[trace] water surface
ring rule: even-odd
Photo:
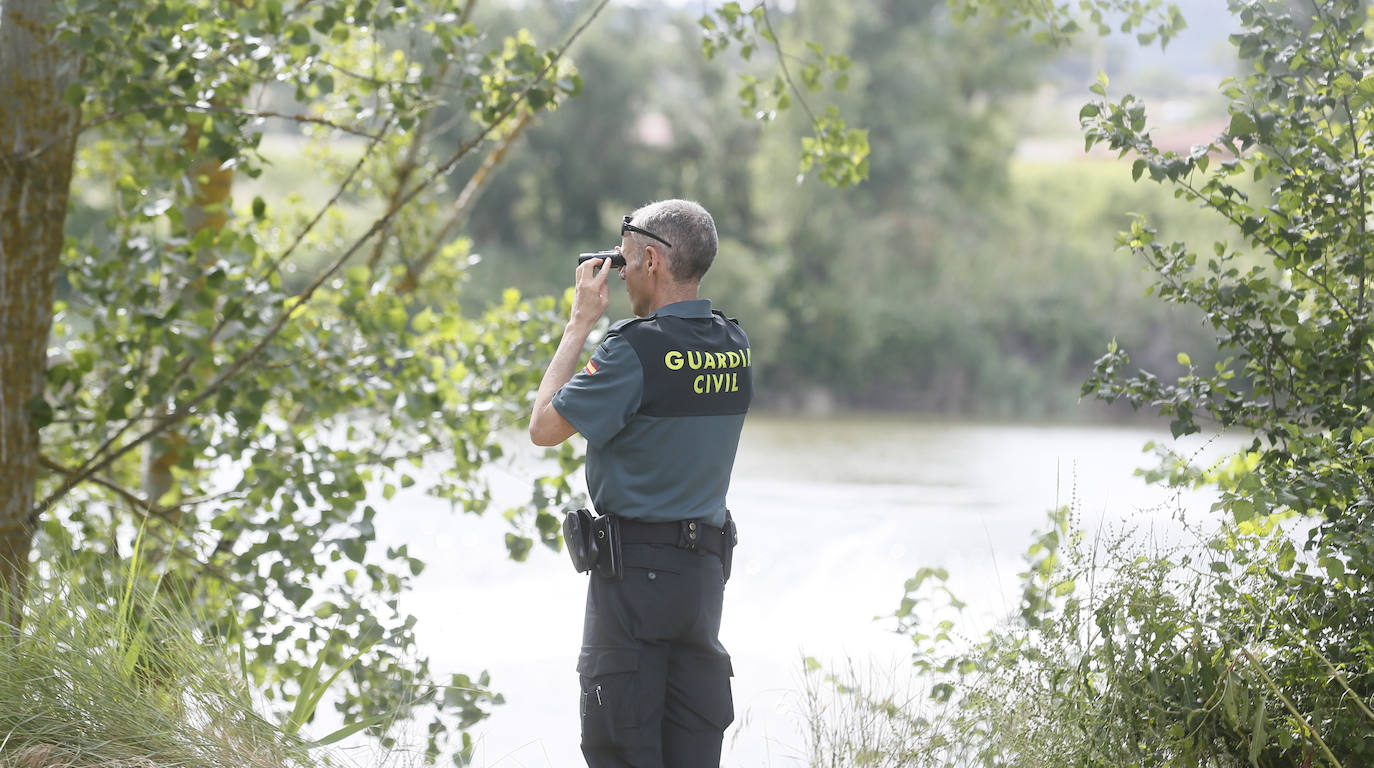
[[[727,736],[723,766],[804,766],[800,669],[803,654],[836,664],[850,659],[903,669],[909,642],[873,617],[891,614],[903,595],[903,582],[923,565],[948,568],[953,588],[968,605],[961,629],[971,633],[1015,609],[1019,593],[1016,580],[1032,532],[1045,526],[1047,510],[1070,504],[1089,528],[1127,519],[1145,528],[1168,528],[1175,498],[1133,476],[1133,470],[1154,460],[1141,449],[1149,441],[1170,442],[1164,429],[951,423],[877,417],[808,418],[751,416],[745,428],[728,502],[741,530],[734,575],[727,589],[722,639],[734,659],[737,720]],[[537,547],[525,564],[506,560],[502,539],[508,525],[496,513],[484,519],[450,513],[443,502],[404,493],[379,510],[379,535],[389,544],[404,542],[429,565],[403,606],[418,615],[420,639],[436,673],[489,671],[507,703],[475,728],[478,766],[579,768],[576,663],[587,577],[574,574],[565,554]],[[520,500],[534,477],[518,460],[491,470],[496,510]],[[1215,456],[1239,442],[1189,440],[1180,449]],[[1182,502],[1205,511],[1210,500],[1193,496]]]

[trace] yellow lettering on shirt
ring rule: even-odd
[[[716,373],[704,373],[693,376],[692,391],[700,395],[739,392],[739,369],[752,367],[752,352],[748,347],[720,352],[697,350],[668,350],[663,357],[665,369],[672,371],[720,371]]]

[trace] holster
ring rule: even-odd
[[[733,552],[738,539],[736,526],[729,511],[727,510],[725,523],[722,530],[724,540],[722,550],[720,555],[723,568],[723,575],[724,581],[728,582],[731,574],[733,556]]]
[[[594,518],[588,509],[579,509],[567,513],[563,525],[564,542],[576,571],[581,573],[590,571],[596,564],[598,556],[598,544],[593,532]]]
[[[597,554],[596,563],[599,575],[606,580],[617,582],[623,580],[622,542],[619,526],[619,518],[614,515],[602,515],[594,519],[592,527]]]
[[[611,581],[623,580],[623,565],[621,557],[621,539],[619,531],[619,520],[613,515],[594,516],[587,509],[579,509],[566,514],[563,526],[564,541],[575,569],[579,573],[588,572],[595,568],[600,576]]]

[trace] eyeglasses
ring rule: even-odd
[[[639,233],[656,240],[671,248],[672,244],[663,238],[649,231],[631,224],[632,215],[624,215],[622,223],[622,228],[621,233],[623,238],[627,232]]]

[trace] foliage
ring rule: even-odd
[[[372,500],[421,481],[464,512],[482,513],[490,503],[479,469],[502,455],[498,432],[520,420],[567,309],[552,298],[529,300],[509,290],[467,318],[456,301],[467,263],[467,245],[439,215],[452,201],[437,181],[488,141],[580,90],[580,80],[560,50],[540,50],[527,32],[492,41],[444,3],[117,2],[62,3],[58,43],[83,63],[66,99],[82,111],[77,187],[85,193],[69,228],[46,395],[29,406],[42,437],[47,475],[39,485],[37,553],[44,567],[96,586],[126,568],[133,531],[140,531],[140,576],[172,604],[186,603],[208,623],[208,634],[242,649],[245,678],[288,712],[293,729],[313,719],[327,682],[337,675],[336,706],[355,728],[414,711],[435,712],[427,731],[429,757],[455,746],[458,760],[472,742],[459,733],[501,702],[485,675],[439,674],[415,649],[415,619],[399,609],[398,595],[424,566],[402,546],[384,551],[373,544],[385,521]],[[313,182],[330,184],[328,198],[312,206],[299,198],[231,194],[273,162],[265,149],[283,139],[308,148]],[[534,540],[559,546],[552,511],[570,500],[571,450],[525,506],[512,512],[511,555],[522,558]],[[425,141],[426,127],[440,105],[463,115],[464,142],[446,152]]]
[[[778,364],[759,372],[769,385],[802,391],[822,387],[838,394],[840,402],[950,412],[1002,412],[1041,398],[998,390],[1016,378],[1005,374],[1004,362],[1016,359],[1015,325],[1000,316],[1015,285],[995,277],[1022,249],[1027,238],[1044,238],[1040,222],[1021,220],[1009,188],[1012,153],[1017,139],[1012,119],[1015,100],[1034,84],[1040,56],[1022,42],[1004,43],[1005,30],[993,23],[954,27],[942,3],[871,4],[797,16],[795,25],[852,56],[851,81],[840,110],[864,115],[875,152],[869,180],[851,192],[760,183],[756,208],[765,249],[780,263],[770,302],[786,318],[787,332],[758,344],[776,343]],[[775,153],[762,158],[769,176],[781,176],[783,165]]]
[[[201,768],[240,766],[267,768],[315,764],[303,739],[291,736],[263,717],[255,707],[248,681],[242,678],[238,655],[227,645],[208,643],[197,632],[198,621],[172,610],[153,594],[123,579],[110,585],[76,586],[48,580],[37,584],[28,603],[28,619],[18,640],[0,647],[0,735],[0,765],[173,765]]]
[[[1204,539],[1185,525],[1171,543],[1149,545],[1139,531],[1099,532],[1090,540],[1062,508],[1028,552],[1019,616],[968,645],[953,637],[954,617],[941,572],[912,579],[898,616],[899,627],[914,638],[916,664],[931,686],[932,702],[892,713],[890,719],[915,724],[904,748],[919,756],[912,765],[1059,766],[1110,765],[1242,766],[1363,765],[1369,758],[1371,725],[1369,663],[1330,653],[1333,647],[1319,640],[1318,605],[1291,593],[1293,578],[1315,580],[1322,571],[1314,561],[1295,558],[1292,540],[1277,516],[1230,526]]]
[[[1150,45],[1157,41],[1163,49],[1186,25],[1186,21],[1177,6],[1164,0],[1081,0],[1077,2],[1044,2],[1040,0],[949,0],[957,19],[962,22],[972,18],[983,12],[1006,20],[1013,32],[1031,32],[1033,39],[1042,44],[1063,45],[1085,30],[1094,31],[1100,35],[1108,35],[1115,25],[1122,33],[1134,33],[1140,45]]]
[[[954,713],[923,720],[913,740],[922,765],[1352,766],[1369,764],[1374,751],[1374,655],[1370,477],[1370,315],[1366,299],[1368,104],[1359,91],[1374,55],[1364,35],[1365,11],[1351,3],[1318,3],[1311,19],[1295,19],[1279,6],[1232,0],[1244,30],[1232,39],[1254,73],[1223,85],[1233,102],[1231,127],[1213,143],[1183,155],[1159,151],[1151,144],[1144,107],[1135,97],[1090,103],[1081,112],[1089,146],[1100,142],[1136,157],[1131,174],[1163,183],[1220,217],[1267,264],[1249,265],[1236,246],[1216,242],[1205,262],[1181,240],[1163,244],[1146,221],[1138,221],[1121,239],[1155,274],[1155,293],[1169,302],[1201,308],[1229,358],[1205,373],[1180,353],[1186,373],[1173,382],[1130,369],[1125,351],[1113,344],[1084,391],[1170,415],[1177,435],[1199,431],[1204,419],[1257,436],[1247,449],[1209,469],[1165,449],[1160,468],[1145,473],[1150,481],[1213,490],[1228,518],[1204,534],[1179,515],[1174,535],[1154,545],[1138,534],[1098,531],[1093,540],[1061,509],[1029,550],[1019,614],[974,642],[958,643],[942,573],[926,569],[910,581],[896,618],[915,643],[917,669],[929,676],[932,697]],[[1235,183],[1243,177],[1271,181],[1271,195],[1252,198]],[[927,710],[914,707],[893,717],[923,718]],[[1106,78],[1093,91],[1105,97]]]
[[[511,154],[474,204],[468,232],[481,262],[463,291],[474,300],[507,285],[520,286],[526,293],[561,293],[570,284],[574,253],[610,247],[616,242],[619,217],[647,201],[667,196],[689,196],[709,202],[723,236],[739,230],[748,213],[749,157],[758,147],[758,130],[737,117],[722,61],[709,62],[688,42],[699,33],[684,17],[669,17],[663,10],[619,6],[608,9],[603,23],[590,27],[576,49],[578,67],[587,86],[580,95],[523,133],[520,150]],[[532,21],[550,27],[567,22],[568,5],[550,0],[534,14],[487,5],[483,25],[506,30]],[[477,163],[474,158],[458,169],[463,174]]]
[[[839,405],[1026,418],[1077,414],[1078,388],[1108,337],[1139,343],[1143,362],[1172,362],[1175,343],[1205,362],[1213,345],[1194,318],[1171,314],[1142,297],[1146,281],[1134,265],[1100,259],[1100,244],[1127,221],[1123,210],[1158,212],[1165,222],[1207,229],[1192,208],[1154,189],[1133,185],[1099,160],[1031,164],[1015,158],[1022,112],[1044,56],[993,21],[955,27],[941,3],[802,4],[788,14],[768,8],[779,41],[814,41],[829,55],[847,57],[847,89],[827,91],[844,115],[862,115],[877,157],[864,184],[841,191],[816,183],[797,184],[796,146],[811,126],[795,102],[763,129],[736,113],[740,69],[763,83],[774,83],[776,63],[763,46],[744,62],[735,43],[708,62],[683,43],[697,33],[690,21],[660,9],[616,8],[579,43],[578,65],[588,85],[582,95],[525,132],[521,152],[512,154],[473,208],[472,247],[483,259],[464,290],[474,299],[511,283],[531,293],[560,290],[568,283],[572,253],[608,246],[615,233],[605,224],[647,199],[690,196],[711,209],[723,238],[720,256],[703,283],[703,294],[742,320],[754,344],[761,392],[771,407],[797,405],[822,392]],[[559,24],[561,4],[550,2],[539,15]],[[512,27],[523,19],[495,16],[489,23]],[[611,314],[629,312],[616,291]]]
[[[789,108],[795,98],[805,112],[814,134],[802,138],[801,173],[805,174],[816,168],[823,183],[840,188],[856,185],[868,177],[869,142],[867,130],[849,128],[837,107],[831,105],[818,115],[806,101],[806,96],[821,91],[827,84],[837,92],[848,88],[851,61],[848,55],[827,53],[822,43],[807,39],[802,57],[786,54],[771,21],[766,2],[761,1],[748,11],[732,0],[699,20],[703,35],[702,50],[708,59],[736,44],[743,59],[748,61],[758,46],[771,46],[776,54],[777,70],[769,79],[746,73],[740,75],[742,86],[738,92],[742,115],[767,122]],[[788,62],[793,58],[798,58],[798,72],[795,80]]]
[[[1368,76],[1374,56],[1365,31],[1368,16],[1361,2],[1324,2],[1306,19],[1269,6],[1232,2],[1244,30],[1233,38],[1241,58],[1254,64],[1250,75],[1223,85],[1232,102],[1230,127],[1214,143],[1183,156],[1160,152],[1150,143],[1141,106],[1131,98],[1088,105],[1083,114],[1088,139],[1137,156],[1132,174],[1172,185],[1180,197],[1197,201],[1226,221],[1241,242],[1270,257],[1269,267],[1238,268],[1233,246],[1217,241],[1203,268],[1198,254],[1182,242],[1163,243],[1141,222],[1122,238],[1156,272],[1161,299],[1203,308],[1229,359],[1203,372],[1180,357],[1189,374],[1169,384],[1147,373],[1129,375],[1125,350],[1112,349],[1084,389],[1106,399],[1122,398],[1172,417],[1176,434],[1197,431],[1204,420],[1256,434],[1244,472],[1215,480],[1225,507],[1240,525],[1294,512],[1312,519],[1303,550],[1315,568],[1294,570],[1296,551],[1291,543],[1272,560],[1278,585],[1273,617],[1260,625],[1264,642],[1293,649],[1295,656],[1259,669],[1303,711],[1321,754],[1334,764],[1364,764],[1374,752],[1367,701],[1374,672],[1368,616],[1374,615],[1374,552],[1368,527],[1374,507],[1374,432],[1370,431],[1374,368],[1369,296],[1369,131],[1374,83]],[[1271,179],[1271,203],[1259,205],[1234,187],[1234,178]],[[1222,613],[1225,631],[1238,633],[1241,615]],[[1227,158],[1212,168],[1212,153]]]
[[[398,596],[424,566],[402,547],[383,552],[374,542],[394,490],[420,481],[464,511],[480,514],[490,503],[478,470],[502,456],[499,431],[519,418],[566,308],[486,286],[464,292],[469,269],[480,257],[462,234],[506,226],[507,218],[473,215],[472,202],[486,185],[514,139],[528,135],[533,165],[548,151],[567,157],[568,140],[523,132],[583,86],[561,51],[542,51],[519,23],[493,36],[462,11],[440,3],[114,2],[69,1],[58,5],[57,45],[77,63],[64,99],[81,114],[76,173],[59,278],[56,320],[44,392],[25,411],[42,434],[42,468],[34,514],[37,560],[86,584],[106,583],[131,557],[137,530],[147,578],[172,603],[188,603],[211,624],[208,632],[243,647],[247,676],[300,728],[333,696],[347,723],[369,725],[386,713],[438,710],[427,744],[432,756],[500,701],[484,674],[439,674],[414,653],[414,620],[399,609]],[[536,186],[540,210],[512,206],[515,231],[537,230],[530,220],[583,228],[579,236],[601,245],[602,198],[581,194],[586,171],[626,176],[616,164],[589,152],[559,168],[558,195]],[[709,156],[728,171],[702,180],[746,219],[749,215],[747,176],[758,133],[705,116],[694,122],[684,155]],[[506,513],[516,523],[505,544],[520,559],[538,542],[558,546],[554,510],[572,501],[567,478],[578,458],[564,448],[555,471],[537,481],[529,503]],[[862,133],[839,127],[819,135],[808,156],[827,179],[856,178],[864,165]],[[850,59],[808,44],[792,97],[843,87]],[[630,206],[684,180],[674,166],[642,152],[635,163],[647,183],[616,198]],[[626,83],[611,97],[647,90],[617,56],[589,50],[599,81]],[[539,37],[581,35],[586,17],[560,2]],[[718,67],[693,53],[687,61],[710,87],[731,91]],[[761,6],[734,19],[761,36],[773,23]],[[261,180],[274,176],[290,184],[286,195]],[[782,336],[777,312],[760,329]],[[752,242],[759,267],[780,272]],[[336,676],[342,687],[326,697],[320,685]],[[747,287],[766,304],[767,283]],[[779,67],[792,66],[773,36]],[[57,137],[38,151],[61,151]],[[848,154],[831,166],[830,151]]]
[[[804,657],[802,665],[801,713],[806,731],[805,762],[809,767],[859,765],[869,768],[897,768],[911,765],[921,757],[915,750],[922,744],[920,736],[929,729],[929,719],[909,714],[920,707],[926,692],[911,678],[909,668],[881,669],[848,659],[840,672],[829,672],[821,661],[812,657]]]
[[[1159,275],[1158,295],[1166,301],[1200,307],[1218,332],[1223,352],[1235,355],[1209,372],[1189,366],[1188,375],[1171,384],[1145,373],[1127,377],[1129,358],[1120,348],[1102,359],[1084,391],[1156,409],[1174,419],[1175,434],[1197,432],[1200,420],[1245,429],[1267,444],[1251,487],[1227,490],[1232,501],[1246,500],[1255,506],[1241,518],[1282,507],[1343,517],[1369,515],[1374,498],[1372,434],[1366,434],[1374,392],[1368,287],[1368,131],[1374,80],[1365,75],[1373,56],[1363,29],[1365,13],[1350,3],[1325,3],[1308,30],[1287,15],[1236,4],[1245,31],[1234,38],[1243,59],[1254,62],[1254,74],[1223,85],[1232,102],[1230,128],[1209,145],[1196,147],[1187,156],[1157,150],[1148,138],[1144,106],[1128,95],[1116,103],[1095,101],[1082,109],[1087,141],[1136,154],[1132,174],[1173,186],[1178,197],[1201,203],[1230,225],[1238,241],[1272,259],[1269,266],[1237,265],[1238,248],[1220,240],[1204,256],[1180,242],[1162,243],[1146,222],[1138,222],[1121,239]],[[1234,182],[1248,176],[1272,181],[1271,203],[1254,202]]]

